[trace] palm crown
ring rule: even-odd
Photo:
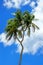
[[[10,40],[12,36],[16,39],[17,36],[22,37],[22,33],[24,30],[24,32],[28,29],[27,33],[30,35],[30,27],[32,27],[35,32],[35,28],[39,29],[39,27],[31,21],[35,20],[33,19],[36,17],[32,14],[31,14],[27,11],[26,10],[23,14],[21,11],[17,11],[16,13],[15,11],[15,17],[11,19],[8,20],[8,26],[7,24],[5,31],[6,29],[7,34],[6,39],[7,37],[9,41]],[[18,28],[20,28],[21,27],[20,31]]]

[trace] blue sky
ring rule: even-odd
[[[32,21],[35,23],[39,26],[40,30],[37,31],[37,29],[35,33],[32,32],[30,37],[29,38],[26,34],[24,41],[23,40],[24,50],[22,61],[22,64],[20,65],[43,65],[43,0],[38,0],[40,1],[36,0],[23,0],[25,1],[21,0],[1,0],[0,3],[0,65],[18,65],[19,58],[20,54],[21,47],[18,43],[18,41],[15,43],[13,39],[13,37],[8,43],[6,39],[5,40],[6,35],[5,32],[5,28],[7,24],[7,20],[13,17],[11,13],[12,13],[18,10],[19,8],[22,12],[26,10],[30,11],[31,14],[32,12],[35,16],[35,17],[39,19],[39,21],[35,22],[37,21]]]

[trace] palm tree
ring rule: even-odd
[[[32,27],[34,31],[34,33],[36,28],[39,29],[39,27],[35,24],[32,22],[35,18],[36,17],[32,14],[29,13],[31,12],[25,11],[23,14],[19,9],[16,13],[15,11],[15,16],[13,13],[13,17],[14,15],[15,17],[8,20],[8,23],[5,29],[6,33],[7,33],[6,37],[9,41],[12,37],[12,35],[15,41],[17,39],[19,42],[22,48],[21,50],[19,63],[18,65],[21,65],[22,56],[23,50],[24,48],[22,43],[24,39],[25,34],[24,34],[27,30],[27,35],[30,36],[30,34],[31,30],[30,32],[31,28]],[[20,39],[21,37],[21,41]]]

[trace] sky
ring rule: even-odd
[[[19,9],[23,12],[26,10],[30,11],[29,12],[34,14],[36,19],[39,19],[37,21],[33,21],[34,23],[38,25],[40,29],[38,31],[37,28],[34,34],[32,31],[30,37],[26,36],[28,35],[25,35],[23,43],[24,49],[22,59],[22,64],[20,65],[43,65],[43,0],[0,0],[0,65],[18,65],[18,63],[20,55],[21,47],[18,41],[15,42],[12,36],[12,39],[9,41],[7,41],[6,37],[5,28],[7,24],[7,20],[11,18],[13,18],[12,13],[13,13]]]

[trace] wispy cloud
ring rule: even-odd
[[[34,8],[35,8],[35,2],[33,0],[30,4],[31,7]]]
[[[11,8],[13,5],[10,0],[6,1],[8,0],[4,0],[4,4],[2,4],[8,8]]]
[[[24,0],[24,3],[22,4],[23,6],[28,4],[32,1],[30,0]]]
[[[2,0],[5,2],[2,4],[8,8],[21,8],[21,6],[29,5],[33,7],[34,6],[36,5],[34,5],[35,3],[36,2],[29,0]]]

